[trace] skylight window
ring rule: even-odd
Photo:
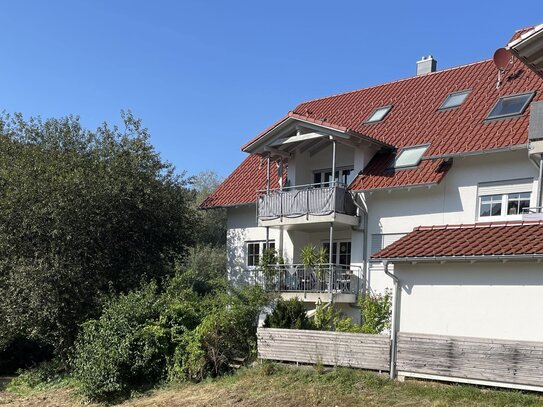
[[[449,109],[452,108],[460,106],[465,100],[471,91],[467,90],[465,91],[455,92],[448,95],[442,104],[439,108],[439,110]]]
[[[383,106],[385,107],[380,107],[374,110],[372,114],[370,116],[366,121],[365,123],[373,123],[378,122],[384,119],[384,118],[388,113],[391,110],[392,106]]]
[[[418,146],[405,148],[401,150],[399,154],[398,154],[394,163],[394,168],[413,167],[418,165],[424,153],[428,149],[429,145],[425,145],[423,146]]]
[[[487,119],[493,119],[512,116],[518,115],[522,114],[528,105],[534,95],[534,92],[527,93],[507,96],[505,96],[500,98],[495,105],[487,117]]]

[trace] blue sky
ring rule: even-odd
[[[85,126],[93,129],[103,122],[118,123],[121,109],[131,109],[150,130],[153,143],[165,159],[192,175],[211,168],[226,177],[244,157],[239,147],[302,101],[414,75],[416,61],[423,55],[434,54],[440,69],[491,58],[495,49],[504,45],[515,29],[543,22],[543,1],[456,1],[452,2],[422,1],[241,1],[116,1],[112,0],[48,1],[3,1],[0,25],[0,97],[2,110],[46,117],[78,114]]]

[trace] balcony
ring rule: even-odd
[[[257,215],[259,226],[286,226],[290,227],[332,222],[338,225],[353,226],[358,225],[358,218],[356,212],[356,207],[346,185],[335,182],[326,187],[318,184],[303,185],[260,193],[257,200]]]
[[[342,303],[355,303],[360,287],[360,282],[362,278],[361,267],[352,265],[331,265],[327,264],[308,267],[301,264],[263,266],[253,270],[254,283],[262,286],[266,291],[279,293],[283,299],[287,299],[295,297],[307,302],[316,302],[319,298],[323,301],[331,300]]]
[[[523,212],[522,213],[522,220],[525,221],[539,221],[543,220],[543,207],[530,207],[528,208],[524,208]]]

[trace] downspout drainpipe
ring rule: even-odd
[[[540,209],[543,205],[543,185],[542,187],[543,179],[543,155],[541,155],[539,165],[539,173],[537,191],[537,201],[536,206]]]
[[[333,241],[334,221],[330,222],[329,239],[329,280],[328,285],[330,302],[334,301],[333,300],[333,283],[334,279],[333,250]],[[336,191],[335,171],[336,167],[336,140],[332,137],[330,137],[332,144],[332,164],[331,185],[333,189],[333,200],[334,210],[333,215],[335,219]]]
[[[390,362],[390,378],[394,380],[397,376],[396,366],[397,354],[397,338],[399,315],[399,308],[401,291],[400,286],[400,282],[397,276],[393,275],[388,269],[389,263],[386,259],[383,263],[385,268],[384,269],[385,274],[391,278],[394,282],[394,297],[392,313],[391,339]]]
[[[543,205],[543,154],[539,154],[539,161],[534,157],[538,154],[530,154],[530,151],[532,148],[531,144],[529,144],[528,151],[528,155],[530,162],[532,162],[537,169],[538,167],[538,179],[536,195],[536,207],[541,208]]]
[[[266,188],[266,193],[269,194],[270,192],[270,153],[268,153],[267,156],[267,169]],[[267,250],[269,247],[269,226],[266,226],[266,236],[265,249]]]

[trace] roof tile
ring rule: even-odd
[[[373,255],[373,259],[388,259],[441,257],[464,256],[490,256],[543,254],[543,221],[529,222],[507,222],[483,223],[472,225],[452,225],[416,227],[412,232]]]

